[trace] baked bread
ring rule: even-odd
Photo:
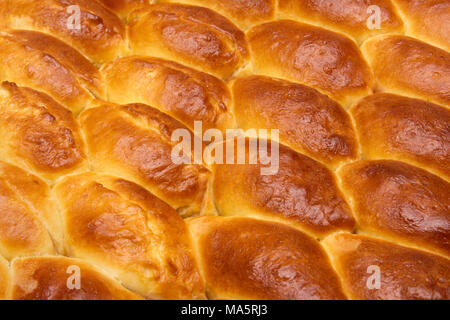
[[[425,248],[450,257],[450,217],[447,212],[450,205],[450,191],[446,181],[422,169],[401,162],[390,160],[377,160],[365,161],[361,160],[346,165],[339,169],[338,173],[342,183],[342,188],[353,207],[353,211],[358,222],[360,232],[381,235],[396,242],[403,242],[414,247]]]
[[[142,0],[99,0],[99,2],[103,3],[107,8],[111,10],[124,20],[127,20],[128,16],[128,14],[135,10],[143,7],[150,3],[148,2],[150,1]]]
[[[239,68],[246,64],[248,59],[248,48],[244,33],[224,17],[210,9],[178,4],[156,4],[147,8],[133,12],[128,21],[128,34],[132,53],[138,55],[149,55],[180,62],[186,65],[203,70],[219,77],[227,79]]]
[[[1,133],[3,138],[0,142],[0,148],[3,159],[20,165],[30,171],[38,174],[45,179],[52,180],[56,179],[62,175],[79,170],[86,170],[88,166],[84,143],[81,134],[79,125],[72,112],[43,92],[24,87],[19,87],[14,83],[4,81],[0,88]]]
[[[446,51],[416,39],[400,35],[381,35],[367,40],[361,47],[372,67],[375,77],[377,90],[389,92],[402,95],[406,95],[448,106],[450,102],[450,53]],[[397,68],[390,68],[393,64]]]
[[[198,217],[187,219],[189,229],[195,240],[195,248],[197,253],[201,271],[205,279],[208,290],[208,296],[215,299],[345,299],[340,282],[325,252],[315,239],[285,225],[281,224],[240,217]]]
[[[10,277],[8,261],[1,256],[0,257],[0,300],[4,300],[8,298],[10,282]]]
[[[237,122],[237,127],[246,130],[254,128],[279,129],[280,141],[295,150],[312,157],[334,168],[345,162],[356,159],[359,152],[356,135],[350,116],[339,104],[320,92],[308,86],[265,76],[252,75],[245,77],[238,77],[229,84],[232,90],[234,104],[232,112]]]
[[[64,0],[44,0],[40,1],[28,0],[2,0],[0,9],[1,27],[19,30],[33,30],[52,35],[75,48],[94,62],[98,64],[104,63],[124,54],[127,50],[126,39],[126,28],[120,19],[98,1],[80,0],[68,2]],[[79,13],[79,18],[73,15]]]
[[[139,300],[143,298],[131,292],[109,277],[101,270],[87,262],[82,260],[60,256],[42,256],[40,257],[31,257],[15,258],[11,263],[11,282],[8,297],[15,300],[122,300]],[[82,285],[83,290],[77,290],[66,284],[72,282],[68,275],[76,272],[83,276],[80,280],[80,288]],[[75,280],[71,285],[76,285]]]
[[[406,34],[429,42],[448,51],[450,48],[450,36],[448,30],[448,22],[450,18],[450,3],[445,0],[393,0],[394,5],[396,6],[404,20],[406,25]]]
[[[126,104],[130,101],[149,105],[166,113],[193,129],[195,121],[202,121],[204,128],[218,128],[222,130],[234,127],[233,119],[228,109],[231,101],[231,95],[225,82],[213,76],[168,60],[144,56],[132,56],[119,59],[104,65],[101,70],[106,86],[108,98],[113,103]]]
[[[226,0],[222,1],[210,0],[163,0],[157,2],[163,2],[180,3],[210,8],[214,10],[233,21],[236,25],[240,26],[243,31],[254,25],[275,18],[277,10],[276,0]]]
[[[80,115],[79,119],[89,151],[91,167],[97,171],[116,175],[138,183],[142,185],[176,209],[183,215],[188,215],[200,212],[210,172],[201,164],[174,164],[171,157],[171,151],[175,144],[171,139],[171,135],[175,130],[184,129],[189,132],[186,126],[167,115],[147,105],[141,104],[123,105],[104,104],[97,107],[86,110]]]
[[[292,227],[297,227],[318,238],[339,230],[353,231],[355,222],[348,204],[338,187],[334,173],[321,163],[281,145],[279,151],[279,168],[275,174],[267,175],[262,175],[261,167],[268,167],[262,164],[217,164],[213,166],[212,189],[209,199],[213,199],[217,211],[220,216],[246,216],[285,222]]]
[[[10,260],[18,256],[31,255],[54,254],[57,250],[63,252],[62,242],[63,236],[63,232],[60,217],[54,203],[51,198],[50,186],[37,177],[17,167],[2,161],[0,164],[0,171],[1,175],[0,184],[0,192],[2,201],[0,203],[1,220],[0,229],[0,255]]]
[[[0,0],[0,299],[340,299],[450,299],[450,47],[450,2],[443,0],[218,0]],[[189,153],[179,158],[180,149]]]
[[[11,30],[0,33],[0,57],[3,64],[0,73],[1,79],[29,87],[48,94],[73,112],[78,112],[87,107],[94,97],[103,98],[104,94],[103,84],[100,73],[92,63],[72,47],[53,37],[40,32],[19,30]]]
[[[315,87],[346,106],[355,100],[370,93],[373,81],[371,72],[366,62],[354,41],[344,35],[319,27],[291,20],[279,20],[277,21],[269,22],[252,27],[247,33],[251,51],[252,63],[255,73],[281,78]]]
[[[53,188],[61,210],[64,234],[64,246],[69,255],[85,259],[93,262],[121,281],[126,286],[148,298],[185,299],[204,298],[204,288],[192,253],[191,242],[185,223],[175,210],[143,188],[133,183],[119,178],[100,175],[93,173],[85,173],[64,178]]]
[[[323,244],[331,254],[335,266],[341,277],[344,290],[349,298],[355,299],[384,300],[446,300],[450,299],[448,259],[422,251],[409,248],[374,238],[346,233],[338,233],[324,240]],[[371,281],[369,272],[371,266],[380,266],[381,276],[379,285],[375,283],[367,285]],[[372,285],[380,287],[373,289]]]
[[[380,93],[366,97],[360,101],[350,110],[356,125],[363,155],[368,159],[395,159],[411,163],[420,167],[425,167],[430,171],[450,179],[450,143],[449,134],[450,110],[425,101],[384,93]]]
[[[398,13],[394,3],[388,0],[364,0],[360,1],[348,0],[333,1],[335,0],[324,0],[320,1],[314,0],[279,0],[279,9],[281,14],[287,17],[304,21],[314,25],[323,26],[329,29],[347,34],[351,36],[360,43],[366,39],[377,34],[403,32],[403,22]],[[380,19],[378,28],[367,28],[368,22],[376,23],[376,21],[372,22],[371,17],[376,11],[372,7],[379,8]]]

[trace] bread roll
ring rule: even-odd
[[[247,216],[279,221],[299,228],[316,237],[321,237],[338,230],[352,231],[355,223],[350,209],[337,185],[335,176],[327,167],[312,159],[280,145],[279,150],[279,167],[277,173],[270,175],[261,175],[262,164],[249,164],[249,160],[244,164],[214,164],[212,190],[215,205],[220,216]],[[271,144],[267,149],[271,150]],[[247,146],[247,152],[251,148]]]
[[[289,20],[281,20],[265,23],[254,27],[247,32],[248,39],[251,51],[252,62],[256,73],[283,78],[308,85],[317,88],[346,106],[354,100],[370,93],[372,84],[371,72],[356,44],[346,36],[318,27]]]
[[[381,35],[368,40],[362,45],[362,50],[370,63],[376,78],[376,83],[380,90],[402,95],[405,95],[449,106],[450,102],[450,53],[421,41],[408,37],[397,35]]]
[[[279,79],[260,76],[248,76],[235,79],[230,85],[232,89],[234,105],[233,114],[235,115],[238,127],[245,130],[256,128],[279,129],[281,142],[294,149],[333,167],[337,166],[341,163],[355,159],[358,155],[358,148],[356,136],[350,117],[340,105],[312,88]]]
[[[133,11],[134,10],[147,6],[151,1],[147,0],[99,0],[102,4],[115,13],[120,17],[125,20],[127,19],[129,13]]]
[[[450,222],[449,218],[450,148],[450,74],[449,1],[443,0],[59,0],[0,0],[0,251],[0,299],[405,299],[450,299]],[[81,270],[81,289],[77,284],[77,272]]]
[[[390,160],[380,160],[376,161],[360,161],[345,165],[339,171],[339,175],[342,182],[343,190],[352,205],[360,230],[367,233],[378,234],[397,243],[404,243],[445,255],[450,257],[450,184],[444,180],[428,172],[401,162]]]
[[[138,56],[130,56],[122,59],[118,59],[111,63],[104,65],[102,69],[107,88],[108,98],[112,102],[121,104],[136,103],[142,103],[150,105],[172,116],[192,129],[195,121],[202,121],[203,128],[217,128],[222,129],[234,127],[233,118],[228,111],[231,98],[229,90],[224,82],[210,75],[173,62],[157,58]]]
[[[2,137],[0,141],[0,157],[20,165],[26,168],[45,179],[54,180],[62,174],[84,169],[87,165],[84,143],[80,135],[80,129],[71,112],[45,94],[25,87],[18,87],[15,83],[3,82],[0,87],[0,133]]]
[[[450,296],[450,260],[430,253],[401,246],[381,240],[364,236],[345,233],[339,233],[330,236],[322,242],[331,255],[333,263],[342,281],[345,292],[351,299],[390,300],[448,300]]]
[[[129,24],[129,35],[130,43],[133,54],[154,56],[166,59],[179,61],[196,69],[210,73],[225,79],[229,78],[234,72],[245,64],[249,58],[247,45],[244,33],[228,20],[210,9],[194,6],[175,4],[156,4],[148,8],[133,12]]]
[[[450,177],[450,111],[437,105],[423,101],[395,95],[382,93],[369,96],[363,99],[351,109],[359,135],[364,157],[370,159],[395,159],[411,163],[417,166],[423,167],[447,179]]]
[[[271,300],[286,299],[304,299],[308,300],[327,299],[346,299],[338,279],[323,248],[313,239],[301,232],[281,224],[240,217],[200,217],[188,219],[189,230],[193,236],[203,275],[205,277],[209,295],[213,299],[267,299]]]
[[[123,177],[141,184],[178,210],[182,215],[190,215],[200,212],[209,174],[208,170],[201,165],[175,164],[172,159],[172,151],[176,143],[171,141],[171,136],[174,131],[180,129],[188,130],[184,125],[148,105],[136,104],[120,106],[111,104],[105,104],[95,108],[87,110],[81,114],[80,120],[88,147],[92,166],[95,170]]]
[[[253,25],[275,18],[276,10],[276,0],[224,0],[220,1],[214,0],[161,0],[157,2],[169,2],[191,4],[209,8],[214,10],[227,17],[243,29],[246,29]]]
[[[359,42],[377,34],[386,33],[399,32],[403,32],[403,23],[397,12],[395,7],[390,0],[342,0],[338,1],[332,0],[279,0],[279,8],[281,13],[289,17],[295,18],[315,25],[327,27],[329,29],[348,34],[355,38]],[[379,22],[375,21],[379,18]]]
[[[448,21],[450,21],[450,3],[446,0],[392,0],[399,10],[405,22],[407,34],[413,37],[420,38],[427,41],[448,51],[450,51],[450,26]]]
[[[8,298],[10,282],[9,267],[8,261],[5,259],[0,255],[0,300],[5,300]]]
[[[60,217],[57,211],[50,194],[50,188],[45,182],[21,169],[6,162],[0,161],[0,255],[9,260],[17,256],[32,255],[52,254],[56,253],[55,244],[62,251],[62,238],[63,236]]]
[[[201,299],[205,297],[203,283],[198,273],[197,266],[192,254],[191,241],[184,222],[175,210],[140,186],[120,178],[92,173],[67,177],[58,182],[54,190],[64,217],[65,246],[69,255],[90,261],[101,267],[111,275],[117,278],[127,287],[147,298],[160,299]]]
[[[16,30],[10,30],[0,33],[0,58],[3,63],[0,72],[0,80],[6,80],[47,93],[67,108],[76,113],[88,106],[96,96],[100,98],[105,94],[100,74],[96,67],[78,52],[63,42],[39,32]]]
[[[39,31],[53,36],[72,46],[94,61],[99,64],[112,60],[116,57],[123,55],[126,51],[126,38],[125,27],[117,16],[107,9],[96,0],[42,0],[38,1],[32,0],[3,0],[0,9],[0,26],[16,29]]]
[[[116,281],[107,276],[101,271],[86,261],[60,256],[44,256],[42,257],[26,257],[13,260],[11,267],[12,279],[11,298],[15,300],[140,300],[142,298],[123,287]],[[79,275],[80,283],[79,281],[80,289],[71,286],[77,283],[72,281],[70,277],[74,275]]]

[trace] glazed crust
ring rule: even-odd
[[[343,286],[349,297],[353,299],[388,300],[448,300],[450,296],[450,260],[423,251],[415,250],[384,241],[359,235],[341,233],[328,237],[323,243],[327,250],[331,254],[333,263],[342,280]],[[370,275],[376,276],[376,267],[379,267],[380,285],[375,288],[376,282],[371,282]]]
[[[9,265],[7,260],[5,259],[0,255],[0,300],[6,300],[8,297],[10,281],[9,269]]]
[[[97,63],[103,63],[123,54],[126,50],[125,37],[126,39],[125,27],[119,18],[97,1],[87,0],[42,0],[38,1],[30,0],[3,0],[0,9],[0,25],[10,28],[37,31],[48,33],[72,46]],[[78,8],[80,13],[79,26],[77,26],[77,18],[73,15],[78,13]]]
[[[399,10],[407,26],[407,32],[410,36],[424,39],[429,42],[450,52],[450,27],[448,21],[450,21],[450,3],[445,0],[392,0]]]
[[[148,6],[149,2],[150,1],[144,0],[99,0],[99,3],[100,2],[109,9],[114,12],[120,17],[125,20],[126,20],[129,14],[130,13],[134,10]]]
[[[65,178],[56,185],[55,192],[64,217],[65,246],[70,255],[94,262],[122,281],[129,288],[148,298],[159,299],[193,299],[204,298],[203,287],[192,252],[190,239],[184,222],[175,210],[138,185],[122,179],[90,173]]]
[[[251,26],[274,18],[276,13],[276,0],[226,0],[221,1],[213,0],[162,0],[158,2],[172,2],[190,4],[205,7],[207,7],[216,11],[230,19],[242,29],[247,29]]]
[[[103,274],[99,269],[84,261],[76,259],[59,256],[44,256],[42,257],[33,257],[19,258],[12,261],[11,268],[12,277],[11,282],[11,298],[15,300],[139,300],[143,298],[131,292],[123,287],[116,281]],[[70,279],[72,267],[78,267],[80,278],[80,288],[69,288]]]
[[[133,12],[129,24],[129,38],[133,54],[140,55],[149,55],[182,62],[184,64],[225,79],[229,78],[235,71],[246,63],[249,57],[244,33],[225,18],[210,9],[178,4],[156,4],[148,8]]]
[[[0,33],[0,58],[3,63],[0,72],[0,79],[11,81],[45,92],[61,103],[67,108],[76,113],[88,106],[95,96],[100,98],[104,97],[104,89],[100,74],[96,67],[78,52],[63,42],[55,38],[39,32],[19,30],[11,30]]]
[[[441,0],[0,0],[0,299],[444,299],[450,299],[450,202],[450,58],[449,33],[450,1]],[[73,291],[67,283],[76,266],[81,270],[81,288]],[[377,269],[382,282],[377,286]]]
[[[420,98],[420,99],[434,102],[446,106],[450,105],[450,53],[421,41],[409,37],[397,35],[381,35],[368,40],[362,45],[362,50],[372,67],[379,89],[385,91],[397,94]]]
[[[419,100],[390,94],[383,93],[369,96],[363,99],[351,109],[359,135],[363,153],[366,158],[373,159],[395,159],[411,163],[417,166],[426,168],[447,179],[450,177],[450,110],[434,104]]]
[[[379,234],[386,238],[391,238],[395,243],[404,242],[410,245],[426,248],[434,252],[450,256],[450,216],[449,212],[450,204],[450,184],[444,180],[428,172],[401,162],[389,160],[359,161],[346,165],[339,170],[339,176],[342,182],[343,191],[349,198],[349,202],[353,204],[353,210],[357,219],[360,229],[365,232]]]
[[[336,167],[341,163],[353,160],[358,156],[358,148],[356,136],[350,117],[340,105],[319,92],[307,86],[269,77],[257,76],[249,76],[235,79],[230,85],[232,89],[234,105],[233,112],[236,118],[238,127],[245,130],[255,128],[279,129],[281,142],[332,167]]]
[[[204,128],[216,128],[223,129],[233,127],[233,118],[228,112],[231,96],[228,88],[224,82],[210,75],[167,60],[156,58],[140,56],[130,56],[122,59],[118,59],[111,63],[104,65],[102,70],[107,88],[109,101],[121,104],[131,101],[150,105],[172,116],[192,129],[195,121],[202,121]]]
[[[207,169],[201,165],[175,164],[172,160],[172,149],[176,143],[171,140],[172,133],[176,130],[181,129],[189,132],[185,126],[154,108],[141,104],[136,104],[120,106],[109,104],[105,104],[98,107],[87,110],[81,114],[80,120],[88,146],[92,165],[96,170],[123,177],[141,184],[150,190],[185,215],[191,215],[200,211],[209,173]]]
[[[19,168],[8,163],[0,161],[0,197],[2,200],[0,203],[0,254],[7,259],[11,259],[17,256],[31,255],[50,254],[57,253],[53,241],[57,244],[60,250],[62,249],[62,234],[60,218],[51,199],[49,186],[43,181]]]
[[[201,268],[207,283],[210,296],[214,299],[267,299],[271,300],[288,299],[301,299],[310,300],[323,299],[332,300],[337,299],[341,300],[346,298],[342,291],[340,283],[330,264],[328,257],[322,248],[314,239],[307,236],[301,232],[281,224],[240,217],[225,218],[215,217],[200,217],[188,219],[189,228],[195,240],[197,251],[200,257]]]
[[[324,26],[330,29],[348,34],[352,36],[359,42],[377,34],[403,32],[403,23],[397,12],[395,7],[390,0],[342,0],[338,1],[332,0],[279,0],[279,8],[281,13],[289,17],[296,18],[314,25]],[[375,16],[377,12],[374,6],[378,7],[380,15],[379,26],[376,25]],[[374,24],[372,27],[370,23]]]
[[[270,76],[279,77],[311,86],[317,88],[346,106],[354,99],[361,97],[370,93],[372,82],[371,72],[356,44],[344,35],[332,32],[322,28],[289,20],[281,20],[279,21],[265,23],[252,28],[247,33],[254,68],[256,72]]]
[[[0,88],[0,132],[4,138],[0,143],[0,153],[1,157],[22,165],[45,179],[53,180],[63,174],[87,168],[86,156],[84,148],[84,143],[80,135],[80,129],[71,112],[63,107],[46,94],[29,88],[18,87],[15,83],[3,82]]]
[[[314,160],[280,145],[279,150],[279,169],[274,175],[261,175],[261,168],[266,166],[259,164],[220,164],[214,165],[212,189],[215,205],[220,215],[225,216],[248,216],[280,221],[299,228],[317,237],[321,237],[329,233],[339,230],[352,230],[354,226],[354,220],[350,209],[337,185],[335,176],[328,168]],[[267,150],[271,150],[270,143]]]

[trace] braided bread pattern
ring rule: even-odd
[[[446,0],[74,0],[0,0],[0,299],[450,299],[450,2]],[[224,133],[229,129],[242,129],[244,146],[261,145],[264,137],[258,130],[278,130],[279,140],[265,141],[267,148],[278,147],[278,168],[273,174],[261,174],[267,163],[245,151],[243,164],[195,161],[196,144],[187,147],[194,161],[180,163],[173,160],[174,136],[181,130],[196,142],[198,122],[204,131]],[[199,143],[201,152],[210,149],[204,140]]]

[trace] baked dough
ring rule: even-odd
[[[339,299],[450,299],[450,7],[449,0],[35,0],[0,0],[0,299],[119,299]],[[81,274],[81,288],[67,280],[76,281],[77,272]]]

